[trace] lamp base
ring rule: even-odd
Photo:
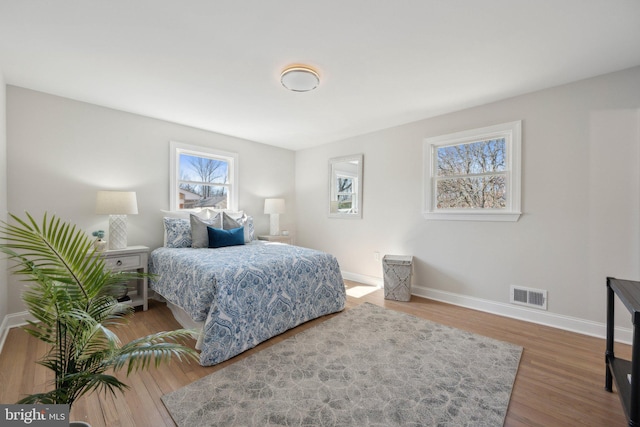
[[[280,234],[279,223],[279,214],[270,214],[270,235],[275,236],[279,235]]]
[[[123,249],[127,247],[127,215],[110,215],[109,220],[109,250],[119,249]]]

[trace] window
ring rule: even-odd
[[[337,158],[329,159],[330,188],[329,211],[329,217],[336,218],[362,218],[362,186],[363,154],[358,154]]]
[[[358,179],[354,176],[347,176],[338,174],[336,182],[337,182],[336,194],[337,204],[338,204],[337,208],[339,212],[357,212],[357,202],[354,182]]]
[[[521,121],[503,124],[425,139],[423,147],[424,151],[424,216],[428,219],[506,221],[517,221],[520,213]]]
[[[237,210],[237,154],[198,146],[193,146],[171,141],[170,146],[171,168],[171,186],[170,201],[172,210],[187,209],[206,207]]]

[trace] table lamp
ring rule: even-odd
[[[279,224],[279,215],[285,212],[285,200],[283,199],[269,198],[265,200],[264,213],[270,215],[270,235],[280,235]]]
[[[109,214],[109,231],[108,242],[110,250],[117,249],[123,249],[127,247],[127,214],[138,214],[136,193],[124,191],[97,191],[96,214]]]

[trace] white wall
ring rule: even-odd
[[[605,279],[607,275],[640,280],[640,148],[640,67],[599,77],[365,135],[296,153],[296,186],[298,243],[335,253],[343,271],[368,278],[382,278],[382,265],[373,258],[374,250],[383,254],[410,254],[414,256],[414,288],[423,293],[448,293],[507,305],[511,284],[548,290],[548,313],[601,323],[605,321]],[[422,144],[424,138],[516,120],[523,120],[523,216],[516,223],[440,221],[428,221],[422,218]],[[328,219],[328,158],[364,152],[363,220]],[[628,313],[621,313],[619,319],[628,319]]]
[[[366,135],[295,153],[243,140],[10,86],[6,89],[8,210],[17,213],[28,211],[39,217],[45,210],[72,221],[88,231],[107,227],[107,218],[93,215],[96,189],[137,190],[141,214],[129,217],[129,243],[155,247],[161,245],[161,210],[169,207],[168,143],[171,139],[240,153],[240,207],[255,215],[258,232],[268,232],[268,217],[261,214],[264,197],[286,197],[288,213],[282,217],[282,228],[297,229],[297,243],[335,253],[344,271],[379,280],[382,266],[374,260],[373,252],[411,254],[415,256],[414,289],[456,294],[506,304],[510,284],[549,290],[549,313],[602,323],[605,317],[604,280],[607,275],[640,280],[640,147],[640,68],[636,68]],[[422,140],[427,137],[519,119],[523,120],[523,217],[516,223],[427,221],[422,218]],[[364,152],[363,220],[328,219],[328,158]],[[9,313],[21,311],[20,285],[11,278],[6,308]],[[0,173],[3,161],[3,129],[0,123]],[[629,316],[619,308],[618,323],[625,326]],[[6,291],[0,266],[0,296]],[[0,174],[0,206],[2,199],[4,174]]]
[[[108,217],[94,214],[96,191],[100,189],[136,190],[140,214],[128,216],[128,241],[130,245],[142,244],[154,248],[162,245],[162,216],[160,209],[169,209],[169,140],[239,153],[239,207],[254,217],[257,233],[268,234],[269,218],[263,212],[264,197],[282,197],[286,199],[288,212],[281,216],[282,229],[294,230],[291,221],[295,214],[294,173],[294,152],[257,143],[46,94],[8,85],[7,98],[8,210],[21,216],[25,210],[38,218],[46,211],[73,222],[88,232],[98,229],[108,230]],[[9,289],[9,312],[21,311],[20,284],[11,277]]]

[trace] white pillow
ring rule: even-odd
[[[205,208],[203,210],[209,211],[210,215],[209,217],[213,217],[217,214],[220,213],[224,213],[228,215],[230,217],[234,219],[238,219],[242,217],[244,215],[244,211],[234,211],[225,209]]]
[[[165,210],[161,210],[164,217],[184,219],[190,219],[190,215],[193,214],[201,218],[209,218],[209,213],[206,209],[196,208],[194,209],[183,209],[175,211]]]

